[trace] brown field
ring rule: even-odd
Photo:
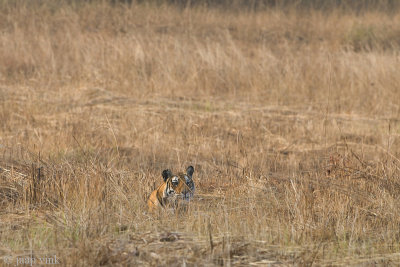
[[[13,266],[24,259],[55,258],[63,266],[95,266],[166,265],[170,266],[263,265],[335,266],[340,265],[398,265],[400,261],[400,12],[383,10],[356,12],[341,9],[323,10],[279,7],[255,11],[142,3],[126,5],[105,2],[9,1],[2,0],[0,7],[0,264]],[[195,167],[196,196],[186,211],[174,212],[167,211],[152,215],[147,212],[146,198],[162,182],[161,171],[167,168],[178,171],[184,170],[189,164]]]

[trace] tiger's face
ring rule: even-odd
[[[172,176],[174,177],[170,177],[166,180],[165,181],[166,184],[165,197],[172,197],[181,194],[184,188],[184,182],[177,176]]]
[[[162,175],[164,182],[159,188],[153,191],[149,198],[148,204],[150,211],[159,206],[165,207],[164,206],[172,204],[176,204],[179,199],[188,200],[193,197],[195,189],[195,185],[193,181],[192,177],[194,170],[193,166],[189,166],[186,171],[186,173],[181,173],[173,174],[169,169],[163,170]]]
[[[165,195],[166,198],[174,197],[183,199],[188,200],[193,196],[195,188],[194,183],[192,177],[194,170],[193,166],[189,166],[186,171],[186,173],[179,173],[175,175],[169,170],[165,170],[161,173],[166,184]]]

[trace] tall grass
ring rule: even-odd
[[[314,8],[305,13],[296,8],[278,7],[253,11],[223,10],[200,5],[181,7],[164,2],[123,4],[104,1],[80,2],[2,1],[0,5],[0,206],[0,256],[14,262],[24,257],[57,256],[63,265],[138,264],[216,264],[339,264],[391,263],[399,261],[399,129],[399,44],[400,22],[398,12],[367,9],[358,15],[336,8],[328,12]],[[195,167],[196,197],[185,213],[160,212],[159,216],[147,214],[145,199],[161,181],[161,171],[166,168],[183,171],[189,164]]]

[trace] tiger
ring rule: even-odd
[[[164,182],[155,190],[151,194],[147,202],[149,210],[153,211],[160,207],[164,208],[168,206],[176,206],[179,199],[182,199],[187,201],[194,197],[193,196],[195,191],[195,186],[194,182],[192,178],[194,170],[193,166],[189,166],[186,170],[186,173],[179,173],[175,175],[168,169],[162,170],[162,175]]]

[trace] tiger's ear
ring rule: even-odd
[[[191,179],[194,172],[194,170],[193,166],[189,166],[186,171],[188,176],[189,176]]]
[[[170,170],[169,169],[165,169],[164,171],[163,169],[162,175],[164,182],[169,178],[172,177],[172,174]]]

